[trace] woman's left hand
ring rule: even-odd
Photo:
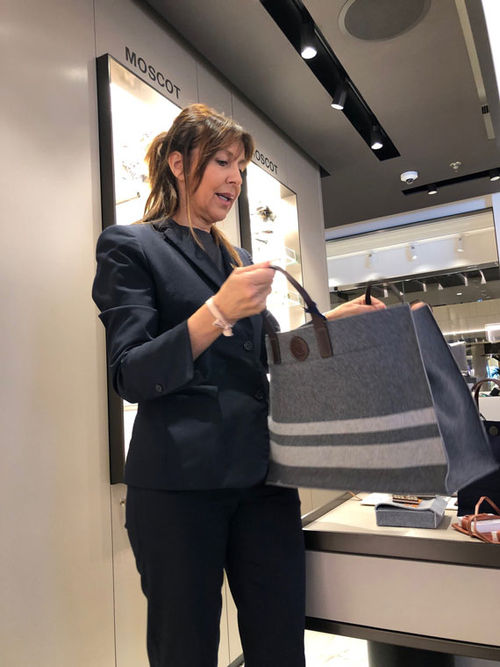
[[[365,302],[365,296],[362,295],[327,312],[323,315],[329,320],[330,320],[371,312],[375,310],[384,309],[386,308],[385,304],[380,300],[372,296],[371,299],[371,305],[367,305]]]

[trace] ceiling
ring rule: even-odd
[[[484,178],[447,186],[431,197],[426,192],[404,196],[402,190],[412,187],[401,182],[400,173],[416,169],[420,175],[414,187],[500,166],[500,111],[498,95],[480,0],[464,0],[427,0],[428,9],[414,27],[391,38],[377,41],[360,39],[350,34],[338,24],[342,9],[359,2],[356,22],[361,29],[370,27],[368,19],[363,27],[363,7],[375,3],[378,7],[380,23],[393,21],[394,0],[302,0],[305,6],[354,84],[378,119],[400,153],[399,157],[380,161],[341,111],[330,108],[331,97],[312,73],[259,0],[148,0],[148,4],[270,119],[330,175],[322,179],[325,222],[327,228],[460,200],[499,191],[500,183]],[[479,96],[460,15],[472,26],[470,45],[475,47],[486,92]],[[492,121],[493,139],[487,136],[485,118]],[[484,117],[480,107],[489,104],[490,115]],[[462,162],[461,168],[456,172],[449,166],[453,162]]]
[[[397,303],[399,299],[389,290],[384,290],[384,285],[394,285],[407,302],[420,300],[434,307],[455,304],[480,302],[492,299],[500,299],[500,270],[497,266],[488,268],[464,270],[448,273],[440,273],[390,282],[381,282],[372,286],[373,295],[382,300],[387,304]],[[340,289],[331,292],[331,304],[334,306],[364,294],[367,286],[363,285],[346,290]]]

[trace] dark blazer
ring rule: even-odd
[[[125,469],[126,484],[155,489],[204,489],[249,487],[263,481],[267,472],[269,444],[267,426],[268,398],[262,314],[237,321],[231,337],[221,336],[193,362],[187,326],[188,317],[217,291],[226,278],[199,246],[174,223],[167,221],[160,230],[149,224],[109,227],[102,232],[97,245],[97,269],[92,295],[101,312],[100,317],[106,328],[108,361],[115,390],[123,399],[139,404]],[[252,262],[246,251],[237,248],[244,265]],[[222,247],[223,259],[228,274],[231,269],[228,253]]]

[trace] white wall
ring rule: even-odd
[[[11,667],[109,667],[114,664],[113,610],[109,482],[106,444],[106,397],[102,333],[90,298],[95,240],[100,225],[95,100],[93,0],[6,1],[2,6],[2,152],[2,242],[1,297],[3,311],[1,334],[2,367],[0,392],[2,448],[0,472],[0,506],[2,545],[0,549],[0,664]]]
[[[3,460],[0,475],[2,547],[0,551],[0,664],[12,667],[111,667],[115,665],[114,604],[117,600],[118,667],[144,665],[143,603],[123,527],[122,487],[109,488],[104,333],[90,298],[96,240],[101,228],[96,108],[95,57],[107,52],[123,63],[126,44],[180,85],[179,97],[170,98],[180,106],[200,99],[231,113],[258,136],[260,151],[275,155],[285,175],[283,182],[297,193],[305,285],[323,310],[329,305],[318,168],[274,131],[247,103],[234,97],[228,85],[179,40],[131,0],[24,0],[5,0],[0,30],[3,47],[2,59],[2,200],[3,252],[1,289],[4,312],[1,334],[2,362],[0,398]],[[237,225],[234,215],[226,227],[236,241]]]

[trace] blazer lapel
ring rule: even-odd
[[[180,252],[198,275],[216,291],[220,288],[226,277],[221,273],[207,254],[190,236],[177,228],[177,225],[167,224],[163,233],[166,241]]]

